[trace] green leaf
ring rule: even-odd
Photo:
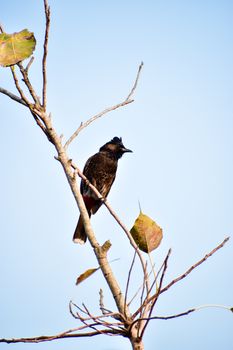
[[[25,29],[17,33],[9,34],[4,33],[0,34],[0,65],[5,66],[10,66],[18,63],[27,58],[31,56],[34,50],[36,45],[36,41],[33,33],[28,31],[29,30]]]
[[[130,231],[132,236],[134,239],[140,250],[141,250],[147,253],[152,251],[158,247],[159,246],[163,236],[162,230],[160,226],[148,216],[140,212],[140,213]]]

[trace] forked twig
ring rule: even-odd
[[[215,253],[225,245],[226,243],[230,238],[231,237],[227,237],[217,246],[207,254],[200,260],[189,268],[186,272],[174,279],[166,286],[160,290],[159,294],[161,294],[169,289],[175,284],[186,277],[195,269],[204,262]],[[154,293],[149,299],[144,302],[137,311],[133,314],[133,318],[137,317],[136,316],[146,304],[152,302],[157,296],[158,292]]]
[[[166,291],[175,284],[184,278],[188,275],[195,269],[204,262],[215,253],[220,249],[229,241],[230,237],[227,237],[216,247],[210,252],[207,254],[200,260],[192,266],[184,273],[180,276],[171,281],[169,284],[162,289],[161,288],[160,294],[161,294]]]
[[[136,89],[138,82],[143,63],[141,63],[138,69],[137,75],[133,87],[130,92],[126,99],[124,101],[113,106],[109,107],[105,109],[101,112],[95,115],[89,119],[85,122],[80,124],[80,125],[78,128],[71,136],[67,141],[64,146],[65,151],[66,150],[70,144],[78,135],[82,130],[88,126],[93,122],[104,115],[119,108],[131,103],[135,100],[131,99]]]
[[[233,308],[232,308],[229,306],[214,304],[207,305],[209,304],[205,305],[202,305],[177,314],[165,316],[154,316],[146,318],[140,319],[140,318],[132,322],[132,323],[129,328],[129,332],[131,330],[134,325],[140,321],[145,320],[143,321],[158,320],[168,320],[185,316],[189,315],[189,314],[202,309],[209,308],[219,308],[231,311],[232,312],[233,312]]]
[[[132,323],[129,328],[128,332],[130,332],[133,326],[138,323],[142,321],[147,321],[146,326],[150,320],[157,320],[155,319],[162,320],[167,320],[180,317],[185,316],[197,310],[195,309],[190,309],[190,310],[177,314],[169,316],[157,316],[149,317],[139,318],[132,322]],[[141,334],[141,338],[143,335],[144,334]]]
[[[28,108],[31,105],[30,101],[27,99],[21,87],[20,86],[19,81],[17,75],[15,71],[15,66],[11,66],[10,68],[14,81],[16,87],[21,97],[22,101],[24,101],[25,104]]]
[[[39,97],[37,96],[35,91],[29,79],[28,74],[26,70],[23,66],[21,62],[20,62],[16,64],[18,66],[23,77],[23,81],[25,84],[29,92],[35,103],[38,107],[41,106]]]

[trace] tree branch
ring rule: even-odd
[[[147,325],[150,320],[157,320],[155,319],[162,320],[167,320],[180,317],[185,316],[197,310],[195,309],[190,309],[190,310],[177,314],[169,316],[155,316],[151,317],[139,318],[132,322],[132,324],[130,326],[128,331],[130,332],[133,326],[134,326],[139,322],[144,321],[148,322],[145,324]],[[141,338],[143,335],[142,333]]]
[[[30,81],[28,74],[29,69],[33,61],[32,57],[25,69],[20,61],[17,65],[20,70],[26,89],[26,95],[21,87],[15,70],[15,66],[10,67],[13,77],[15,85],[21,98],[0,87],[0,92],[6,95],[15,101],[28,107],[33,117],[49,140],[54,146],[57,152],[57,158],[61,164],[83,220],[85,230],[89,241],[93,249],[104,277],[108,285],[116,305],[119,312],[112,312],[106,313],[103,303],[103,294],[100,292],[100,308],[103,314],[98,316],[93,315],[84,304],[81,309],[78,305],[76,315],[73,311],[70,303],[70,312],[73,317],[81,322],[81,326],[55,335],[26,338],[0,339],[0,343],[16,343],[20,342],[29,343],[35,343],[68,338],[85,337],[89,337],[101,334],[114,335],[120,335],[129,338],[134,349],[143,349],[142,338],[149,321],[155,319],[161,319],[166,320],[187,315],[206,306],[190,309],[185,312],[169,316],[152,316],[153,309],[157,301],[161,294],[169,289],[176,283],[185,278],[196,268],[205,261],[226,243],[229,239],[227,238],[203,258],[189,268],[186,272],[179,276],[163,287],[163,283],[167,268],[168,259],[170,255],[170,249],[159,272],[154,276],[154,280],[151,287],[147,270],[147,265],[141,253],[130,232],[118,217],[107,201],[87,179],[73,162],[69,158],[66,151],[68,147],[83,129],[99,118],[110,112],[133,102],[132,98],[137,87],[143,63],[140,64],[134,84],[128,96],[121,102],[105,109],[84,122],[79,127],[63,145],[61,140],[53,126],[51,116],[46,113],[47,99],[47,66],[48,44],[50,24],[50,8],[48,4],[48,0],[43,0],[46,24],[45,28],[42,64],[42,76],[43,80],[42,91],[42,104]],[[122,228],[126,234],[135,252],[134,257],[128,275],[126,286],[125,296],[124,296],[108,262],[106,244],[102,246],[98,243],[91,225],[89,216],[76,179],[77,173],[108,209],[110,213]],[[131,275],[136,255],[139,257],[143,272],[143,281],[140,306],[136,312],[132,315],[127,304],[127,297]],[[161,273],[159,285],[154,295],[150,296],[152,289]],[[108,322],[107,317],[115,318],[116,322]],[[83,330],[91,329],[94,331],[83,333]],[[0,25],[0,31],[4,30]],[[25,96],[29,94],[29,99]],[[229,308],[231,312],[233,309]]]
[[[161,290],[163,283],[164,278],[167,270],[168,264],[168,260],[170,256],[171,252],[171,249],[169,249],[168,253],[164,261],[162,273],[159,284],[159,286],[156,292],[156,296],[155,297],[151,303],[149,310],[148,317],[148,321],[147,319],[142,330],[140,336],[142,338],[145,331],[147,327],[156,303],[160,295]],[[145,300],[145,304],[147,305],[149,304],[147,300],[149,299],[149,295]]]
[[[37,106],[41,106],[41,104],[39,98],[36,94],[34,89],[29,79],[27,70],[25,69],[24,68],[21,62],[20,62],[16,65],[18,66],[23,77],[23,81],[25,84],[28,90],[36,105]]]
[[[30,104],[31,105],[30,101],[27,99],[21,87],[20,86],[17,75],[15,71],[15,66],[11,66],[10,68],[14,81],[16,88],[18,91],[21,97],[21,98],[29,108]]]
[[[35,108],[34,107],[34,111],[38,114],[45,125],[49,140],[53,143],[57,151],[58,155],[56,158],[60,161],[73,194],[76,202],[78,206],[83,219],[84,226],[89,240],[94,251],[100,267],[105,278],[108,284],[117,306],[119,312],[122,314],[124,313],[124,298],[118,283],[108,262],[107,257],[107,253],[105,249],[99,245],[98,241],[97,241],[93,230],[90,221],[79,187],[76,180],[76,172],[73,171],[72,161],[68,157],[66,152],[62,144],[61,139],[58,135],[53,127],[51,118],[44,112]],[[126,307],[125,314],[126,319],[131,317],[128,307]]]
[[[161,288],[160,294],[164,293],[166,291],[175,284],[186,277],[195,269],[209,258],[220,249],[229,241],[230,237],[227,237],[216,247],[210,252],[207,254],[200,260],[192,266],[184,273],[170,282],[169,284],[162,289]]]
[[[186,316],[193,312],[198,311],[205,308],[221,308],[233,312],[232,308],[228,306],[221,305],[215,304],[212,304],[208,305],[202,305],[188,310],[181,313],[176,314],[167,316],[156,316],[140,319],[140,318],[134,321],[130,326],[129,330],[138,322],[142,320],[148,321],[153,320],[168,320],[181,317]]]
[[[129,94],[126,99],[127,100],[125,101],[130,100],[134,93],[137,87],[138,82],[140,75],[142,69],[144,64],[142,61],[141,64],[139,66],[135,82]]]
[[[131,98],[135,91],[137,86],[140,74],[143,64],[144,63],[141,63],[138,69],[138,71],[134,85],[126,99],[122,102],[115,105],[107,108],[101,112],[95,115],[89,119],[85,122],[80,124],[79,128],[75,131],[65,144],[64,147],[66,150],[70,144],[78,135],[82,130],[88,126],[93,122],[104,115],[119,108],[124,106],[133,102],[135,100],[131,99]]]
[[[106,199],[100,193],[90,182],[86,177],[74,163],[72,160],[71,165],[73,168],[78,174],[86,183],[95,194],[99,200],[101,200],[104,205],[106,206],[110,213],[121,227],[126,234],[131,244],[135,250],[140,260],[144,275],[144,276],[146,283],[147,293],[150,289],[149,285],[147,269],[146,264],[142,255],[130,232],[117,215],[111,207]]]
[[[67,332],[64,332],[60,334],[49,336],[43,336],[24,338],[10,338],[12,339],[2,338],[0,339],[0,343],[37,343],[62,339],[67,338],[75,338],[86,337],[90,337],[102,334],[110,335],[114,335],[118,336],[123,334],[118,331],[117,331],[109,329],[102,329],[101,332],[97,331],[82,333],[77,333],[71,334]]]
[[[173,280],[166,286],[160,290],[159,294],[161,294],[169,289],[176,283],[185,278],[195,269],[200,265],[203,263],[210,257],[225,245],[230,238],[231,237],[227,237],[217,246],[211,251],[203,257],[203,258],[193,265],[184,273]],[[156,298],[158,297],[158,292],[156,292],[156,293],[147,299],[133,315],[133,319],[140,311],[142,307],[143,308],[144,307],[146,303],[150,303],[151,302]]]
[[[7,96],[13,100],[27,107],[27,105],[24,100],[16,95],[5,89],[1,87],[0,88],[0,93],[1,93]]]
[[[131,265],[129,270],[126,284],[125,297],[125,304],[124,308],[126,307],[127,303],[128,290],[129,288],[130,279],[133,267],[135,262],[136,255],[136,251],[135,249],[134,254]]]
[[[46,64],[47,64],[48,44],[49,35],[50,23],[50,8],[47,0],[44,0],[44,7],[46,23],[45,34],[44,40],[44,44],[43,49],[44,47],[44,52],[42,62],[42,69],[43,79],[42,98],[42,104],[45,111],[46,111],[47,99],[47,69]]]

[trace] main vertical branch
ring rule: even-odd
[[[64,170],[67,179],[77,204],[79,208],[80,214],[82,215],[86,233],[97,258],[99,264],[103,274],[108,284],[113,296],[119,312],[121,314],[126,318],[130,319],[131,317],[128,307],[124,305],[124,297],[122,293],[118,283],[112,271],[107,258],[107,252],[104,248],[100,246],[94,234],[86,208],[76,180],[76,173],[71,166],[71,162],[61,142],[60,138],[53,127],[51,119],[46,113],[37,110],[35,111],[43,121],[46,127],[50,141],[54,144],[58,154],[58,158]]]

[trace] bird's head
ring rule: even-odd
[[[123,144],[122,142],[122,138],[115,137],[110,141],[108,142],[100,148],[99,152],[105,152],[109,153],[115,157],[117,159],[121,158],[123,154],[128,152],[132,152],[131,150],[126,148]]]

